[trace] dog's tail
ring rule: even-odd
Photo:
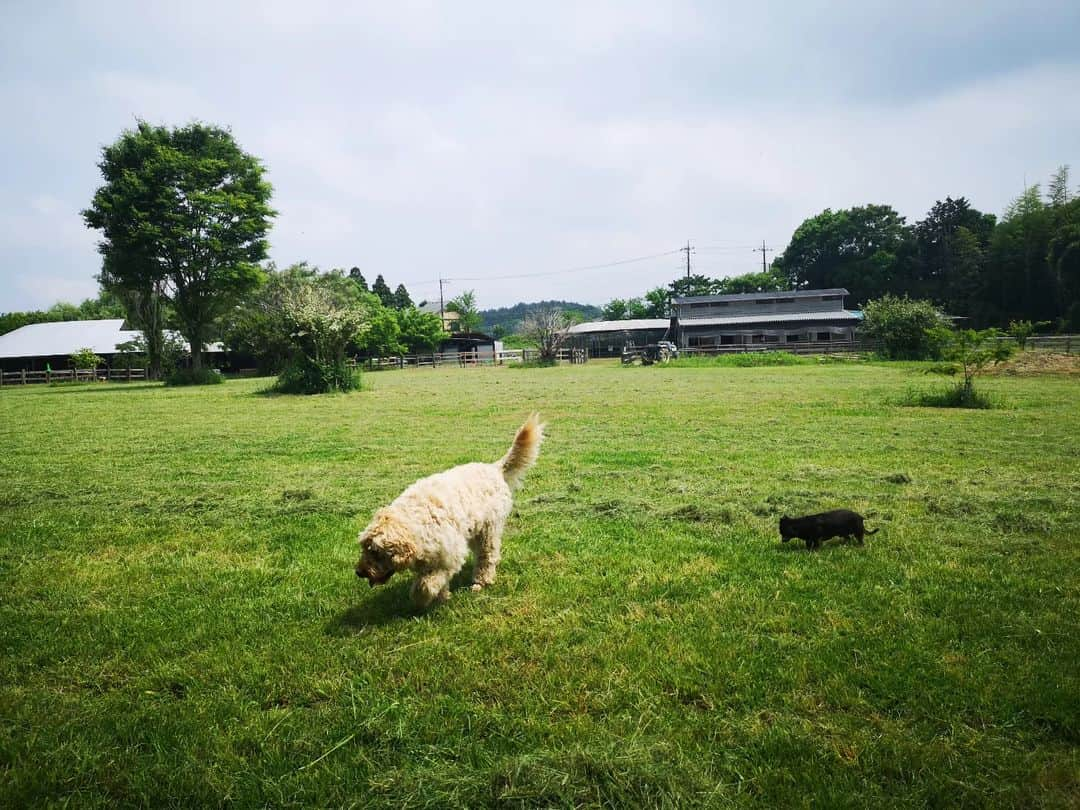
[[[539,454],[540,445],[544,437],[543,433],[544,425],[540,422],[539,413],[533,413],[519,429],[511,446],[504,457],[497,462],[507,483],[512,487],[516,487],[526,472],[535,462]]]

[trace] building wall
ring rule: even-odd
[[[709,348],[717,346],[759,344],[783,344],[803,342],[828,342],[854,339],[854,327],[849,325],[838,325],[826,323],[802,322],[788,326],[780,325],[771,325],[754,328],[714,327],[694,327],[692,321],[680,323],[679,347],[684,348]]]
[[[655,343],[663,339],[668,329],[650,329],[648,330],[631,330],[584,333],[573,335],[568,342],[568,346],[587,350],[591,358],[608,357],[619,357],[624,347],[629,346],[641,346]]]

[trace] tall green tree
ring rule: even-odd
[[[368,284],[359,267],[354,266],[349,271],[349,276],[363,292],[369,291]]]
[[[1066,205],[1069,201],[1069,196],[1070,166],[1066,164],[1059,167],[1051,178],[1048,188],[1048,196],[1050,205],[1055,207]]]
[[[414,307],[407,307],[396,311],[396,315],[400,336],[400,341],[408,351],[414,353],[433,350],[448,337],[442,326],[441,320],[437,314],[421,312]]]
[[[406,288],[403,284],[399,284],[393,294],[393,308],[400,310],[414,306],[412,300]]]
[[[744,294],[748,293],[781,291],[790,289],[791,285],[786,275],[771,265],[767,271],[750,273],[715,280],[713,289],[716,294]]]
[[[372,286],[371,290],[379,299],[384,306],[389,307],[394,307],[394,296],[391,290],[381,274],[379,274]]]
[[[467,290],[446,304],[446,309],[458,313],[460,330],[464,332],[476,332],[481,328],[482,319],[477,308],[475,290]]]
[[[992,235],[987,265],[987,301],[992,310],[991,322],[1002,325],[1016,319],[1055,320],[1061,313],[1060,287],[1048,261],[1050,245],[1054,235],[1055,213],[1042,199],[1040,188],[1036,183],[1012,202]]]
[[[176,317],[178,328],[190,345],[193,368],[202,369],[204,345],[212,339],[215,322],[264,279],[259,263],[267,255],[267,235],[274,212],[269,204],[271,189],[260,161],[242,151],[229,131],[197,122],[174,130],[140,121],[135,128],[124,132],[116,142],[103,148],[100,168],[104,182],[83,214],[86,225],[102,232],[99,247],[111,289],[147,290],[157,283]]]
[[[669,290],[672,298],[709,295],[713,293],[715,286],[715,280],[704,275],[694,274],[694,275],[678,277],[669,284]]]
[[[1080,331],[1080,197],[1074,197],[1071,201],[1054,209],[1055,220],[1052,235],[1049,242],[1047,259],[1049,267],[1061,294],[1061,313],[1062,327],[1069,331]]]
[[[889,205],[869,205],[835,211],[829,209],[803,222],[795,232],[788,246],[774,262],[774,268],[786,276],[792,287],[813,288],[847,288],[853,302],[858,305],[895,289],[895,279],[899,258],[911,236],[903,218]]]
[[[974,209],[964,197],[935,202],[926,217],[912,227],[913,245],[902,270],[898,275],[896,287],[907,294],[936,302],[952,314],[982,319],[984,315],[980,303],[984,297],[981,288],[985,280],[985,260],[996,218]]]

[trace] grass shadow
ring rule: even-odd
[[[325,625],[324,632],[329,636],[346,637],[362,633],[366,628],[380,626],[429,614],[442,608],[438,603],[425,609],[415,608],[410,597],[411,576],[395,577],[393,584],[374,588],[362,585],[365,591],[372,591],[370,595],[366,594],[361,604],[353,605],[337,615]],[[451,592],[470,592],[473,565],[471,559],[451,581]]]

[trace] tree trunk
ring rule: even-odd
[[[203,368],[203,352],[201,340],[196,336],[190,336],[189,342],[192,366],[193,371],[197,371]]]

